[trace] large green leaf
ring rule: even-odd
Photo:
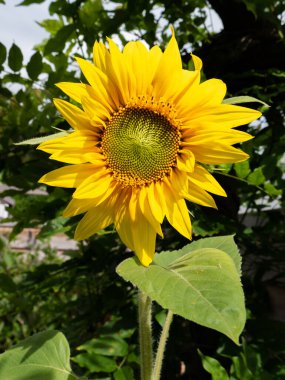
[[[11,380],[76,380],[79,378],[73,374],[70,367],[70,352],[68,343],[62,333],[55,331],[44,331],[46,332],[39,333],[23,341],[0,355],[0,379]]]
[[[218,245],[223,246],[223,241],[213,240],[213,248],[196,248],[204,243],[194,242],[194,250],[188,246],[179,251],[161,253],[156,255],[153,263],[148,267],[142,266],[136,258],[127,259],[117,267],[117,273],[125,279],[135,285],[163,307],[185,318],[223,333],[238,344],[238,338],[244,327],[246,317],[245,313],[244,298],[239,273],[239,265],[231,246],[230,249],[231,253],[227,253],[214,247]],[[207,246],[211,247],[210,240],[216,238],[209,238]],[[230,242],[225,238],[225,246]]]

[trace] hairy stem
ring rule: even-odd
[[[163,327],[162,332],[159,343],[156,355],[154,368],[151,380],[158,380],[160,379],[163,360],[166,344],[168,338],[170,326],[172,322],[173,318],[173,313],[169,310]]]
[[[151,380],[152,368],[153,364],[152,341],[152,335],[151,314],[152,302],[150,298],[145,294],[139,291],[138,298],[138,303],[139,325],[139,334],[140,356],[141,380]]]

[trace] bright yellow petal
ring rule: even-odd
[[[147,197],[151,211],[155,219],[160,223],[162,223],[164,217],[164,213],[161,205],[160,200],[156,191],[154,183],[152,182],[147,189]]]
[[[203,64],[201,59],[197,56],[191,53],[191,56],[194,64],[195,70],[200,71],[202,70]]]
[[[62,115],[71,126],[73,129],[78,130],[92,130],[93,128],[88,117],[87,116],[84,111],[83,111],[79,108],[71,104],[70,103],[60,99],[54,99],[54,103],[56,107]]]
[[[109,52],[105,45],[103,43],[95,41],[93,48],[93,59],[94,63],[101,71],[106,72],[106,60],[109,59]]]
[[[152,226],[148,221],[142,214],[138,207],[137,218],[136,223],[132,224],[131,231],[133,237],[134,249],[135,253],[142,264],[147,267],[152,262],[155,252],[156,232]]]
[[[58,186],[70,188],[75,188],[86,179],[86,177],[93,175],[97,168],[91,164],[84,164],[80,165],[72,165],[63,167],[52,171],[48,173],[41,177],[39,181],[40,183],[44,183],[51,186]]]
[[[73,195],[74,198],[81,199],[92,198],[96,198],[103,195],[108,189],[113,179],[111,175],[108,173],[106,169],[102,169],[104,170],[97,170],[97,173],[96,173],[91,176],[87,178],[82,182]]]
[[[110,203],[109,199],[95,208],[88,211],[78,224],[75,233],[75,240],[81,240],[86,239],[101,230],[113,223],[112,214],[110,210]]]
[[[180,99],[176,104],[177,109],[179,112],[179,118],[185,122],[188,120],[196,119],[197,115],[202,115],[204,110],[212,106],[219,105],[222,101],[226,93],[226,87],[225,83],[220,80],[216,79],[211,79],[204,82],[198,86],[193,87],[182,97]]]
[[[61,82],[56,84],[56,86],[59,88],[72,99],[79,103],[81,103],[81,99],[82,97],[87,95],[87,91],[86,89],[87,85],[82,83],[76,83],[65,82]]]
[[[195,164],[195,157],[193,153],[189,150],[184,149],[184,151],[180,152],[185,154],[182,154],[178,155],[177,160],[177,166],[179,170],[186,172],[193,172]]]
[[[220,143],[215,142],[211,147],[209,144],[201,144],[197,146],[191,146],[191,150],[194,154],[197,161],[202,163],[209,164],[216,164],[227,163],[240,162],[246,160],[249,156],[245,153],[239,149]]]
[[[157,68],[153,82],[154,88],[159,88],[163,86],[166,81],[167,83],[169,79],[172,75],[175,71],[182,70],[182,63],[179,48],[177,42],[175,38],[174,32],[172,29],[172,36],[161,58]]]
[[[161,225],[153,215],[153,213],[151,210],[148,199],[147,194],[148,189],[145,187],[141,187],[140,191],[139,192],[139,206],[141,211],[143,215],[149,222],[152,226],[156,233],[163,237],[163,234],[161,229]]]
[[[192,230],[191,223],[188,210],[184,199],[178,198],[177,194],[171,189],[171,185],[166,183],[167,182],[165,179],[164,185],[164,189],[166,204],[166,216],[170,224],[182,235],[191,240]]]
[[[189,185],[188,192],[183,194],[184,198],[194,203],[200,204],[201,205],[207,207],[217,208],[217,207],[214,200],[211,195],[210,195],[204,190],[200,187],[196,185],[192,182],[190,182]]]
[[[196,165],[195,168],[194,172],[188,175],[188,179],[190,182],[207,191],[217,195],[227,197],[226,193],[216,180],[206,169],[199,165]],[[190,189],[191,188],[191,184],[189,184]]]
[[[189,124],[185,123],[185,127],[189,128],[193,125],[194,127],[196,122],[200,122],[200,126],[204,124],[207,128],[215,130],[216,127],[231,128],[247,124],[257,119],[261,116],[260,112],[253,109],[248,108],[234,105],[224,104],[220,104],[215,106],[211,105],[208,107],[193,110],[193,112],[188,114]]]

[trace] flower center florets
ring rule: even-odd
[[[167,117],[151,109],[132,106],[123,108],[113,115],[106,127],[102,136],[101,146],[109,167],[117,180],[127,185],[143,185],[162,178],[169,173],[171,169],[175,164],[180,141],[180,134],[177,128],[170,121]]]

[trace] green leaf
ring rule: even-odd
[[[238,270],[239,264],[232,259],[230,254],[215,248],[205,248],[192,250],[188,247],[179,251],[161,253],[156,255],[153,263],[148,267],[142,266],[136,258],[127,259],[117,267],[117,273],[125,279],[135,285],[164,308],[169,309],[174,313],[202,325],[216,330],[223,333],[238,344],[238,338],[244,327],[246,317],[245,313],[244,298]]]
[[[44,50],[44,55],[47,55],[53,52],[61,52],[64,50],[66,42],[72,33],[75,29],[74,24],[69,24],[71,25],[66,25],[64,26],[60,29],[58,31],[53,38],[50,38],[47,43]]]
[[[85,350],[90,353],[103,355],[110,356],[126,356],[128,352],[128,344],[124,340],[117,336],[111,335],[105,335],[95,339],[95,338],[90,340],[86,342],[82,345],[78,347],[78,350]]]
[[[27,6],[33,4],[40,4],[44,2],[46,0],[25,0],[23,1],[16,6]]]
[[[15,72],[19,71],[22,67],[23,59],[23,55],[20,49],[17,45],[13,43],[12,46],[9,51],[8,62],[9,67]]]
[[[270,107],[268,104],[260,100],[250,96],[236,96],[238,97],[233,97],[226,99],[223,100],[223,103],[226,104],[235,104],[250,103],[255,102],[260,103],[268,107]]]
[[[282,194],[282,190],[281,189],[277,189],[274,185],[270,183],[266,183],[264,186],[264,188],[268,195],[272,197],[275,197]]]
[[[114,380],[134,380],[134,373],[132,368],[127,366],[126,367],[120,368],[114,373]]]
[[[12,281],[11,277],[6,274],[2,273],[0,273],[0,289],[8,293],[12,293],[16,291],[17,287],[13,280]]]
[[[91,372],[105,372],[107,373],[115,371],[117,367],[115,360],[106,357],[101,355],[95,355],[92,353],[90,353],[86,352],[88,353],[83,353],[76,356],[71,359],[80,366],[84,368],[86,368]]]
[[[234,164],[234,169],[238,177],[243,179],[244,177],[245,179],[250,172],[249,161],[247,161],[249,160],[237,163]]]
[[[209,373],[212,375],[212,380],[229,380],[229,377],[224,367],[222,367],[218,360],[215,359],[211,357],[203,355],[198,349],[198,352],[202,360],[202,364],[204,369]]]
[[[16,145],[37,145],[43,142],[53,139],[61,137],[66,136],[70,133],[67,132],[60,132],[51,135],[29,139],[18,143],[13,144]]]
[[[0,65],[1,65],[5,62],[7,54],[7,51],[5,46],[0,42]]]
[[[249,183],[253,185],[258,186],[264,183],[266,179],[263,173],[262,167],[257,167],[259,168],[254,169],[254,171],[249,175],[247,179]]]
[[[41,72],[43,67],[42,58],[41,54],[39,52],[35,52],[27,65],[26,69],[29,76],[32,80],[36,80]]]
[[[72,373],[69,362],[70,358],[70,352],[68,342],[62,333],[55,331],[46,331],[41,333],[36,334],[29,338],[24,340],[9,350],[0,355],[0,379],[11,380],[76,380],[79,378]]]

